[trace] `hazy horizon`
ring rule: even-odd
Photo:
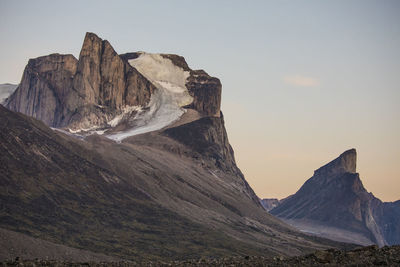
[[[192,69],[203,69],[222,81],[222,108],[230,141],[239,167],[258,196],[262,198],[282,198],[296,192],[305,181],[313,175],[313,171],[332,160],[348,149],[356,147],[358,156],[357,169],[367,190],[383,201],[400,200],[400,137],[400,1],[256,1],[249,3],[237,1],[209,1],[195,2],[173,1],[114,1],[71,1],[67,2],[41,1],[6,1],[0,1],[0,30],[2,37],[0,53],[0,83],[19,83],[23,70],[29,59],[53,53],[69,53],[78,57],[85,32],[94,32],[111,43],[118,53],[139,51],[182,54]]]

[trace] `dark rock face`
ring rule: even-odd
[[[84,103],[92,103],[108,107],[112,109],[120,109],[126,105],[144,105],[149,101],[151,93],[154,89],[150,83],[139,73],[132,67],[121,59],[119,55],[114,50],[107,40],[102,40],[93,33],[88,33],[85,38],[80,55],[77,70],[77,74],[74,83],[74,87],[84,98]]]
[[[187,146],[195,152],[196,152],[195,156],[214,163],[216,167],[226,172],[234,174],[239,177],[242,189],[244,187],[244,193],[258,205],[260,205],[258,198],[245,179],[240,170],[235,163],[234,152],[229,142],[226,130],[224,124],[224,119],[221,111],[221,117],[207,117],[176,127],[165,130],[163,133],[168,136]]]
[[[345,152],[336,159],[326,165],[315,171],[314,175],[301,187],[297,193],[285,199],[276,207],[269,212],[278,217],[289,221],[295,226],[301,228],[307,226],[316,228],[319,224],[327,229],[330,227],[334,228],[338,233],[324,233],[330,234],[329,238],[339,236],[339,232],[345,230],[350,239],[349,233],[354,233],[354,236],[363,237],[363,241],[354,237],[353,243],[367,244],[368,240],[381,246],[388,244],[392,245],[400,243],[400,232],[398,228],[400,217],[398,211],[398,203],[383,203],[365,190],[356,170],[356,151],[353,149]]]
[[[74,97],[68,99],[70,111],[77,110],[74,114],[69,122],[66,122],[64,126],[68,124],[72,127],[78,128],[82,121],[84,126],[89,127],[92,125],[104,125],[109,118],[119,113],[126,106],[145,106],[149,101],[152,93],[156,88],[142,75],[134,68],[122,59],[118,55],[107,40],[102,40],[93,33],[87,33],[80,54],[75,78],[73,87],[80,97],[78,102]]]
[[[209,76],[205,71],[201,70],[195,70],[197,71],[192,71],[190,76],[186,85],[191,95],[193,96],[194,100],[191,106],[196,110],[203,114],[207,116],[219,116],[220,112],[221,94],[222,86],[219,79]]]
[[[71,55],[63,55],[55,54],[30,60],[26,68],[20,85],[12,96],[8,100],[6,105],[9,109],[27,114],[43,121],[48,125],[54,127],[63,127],[68,126],[72,128],[87,127],[104,125],[111,118],[120,113],[125,106],[145,106],[149,102],[151,94],[156,89],[144,76],[122,59],[114,50],[108,41],[102,40],[93,33],[87,33],[82,48],[78,61]]]
[[[219,117],[206,117],[187,124],[165,130],[164,134],[173,138],[193,149],[193,150],[197,152],[203,157],[214,160],[217,166],[225,170],[225,171],[232,170],[236,166],[232,147],[230,146],[224,124],[223,116]]]

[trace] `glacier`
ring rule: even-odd
[[[145,110],[137,113],[133,121],[134,127],[130,129],[105,136],[115,141],[119,142],[128,137],[153,131],[159,130],[177,121],[186,111],[183,107],[193,102],[193,99],[185,85],[190,73],[175,65],[170,59],[166,58],[159,54],[154,54],[141,52],[138,58],[129,60],[129,64],[135,68],[151,82],[157,89],[152,95],[149,103]]]

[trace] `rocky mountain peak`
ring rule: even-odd
[[[220,117],[221,90],[222,86],[219,79],[210,76],[203,70],[191,70],[183,57],[171,54],[153,54],[142,52],[136,52],[119,55],[107,40],[103,40],[95,34],[88,32],[85,36],[78,60],[71,55],[54,54],[29,60],[20,84],[16,90],[5,102],[6,107],[14,111],[18,111],[41,120],[50,126],[85,135],[95,132],[101,134],[106,133],[118,139],[125,138],[132,133],[137,134],[161,129],[180,119],[187,109],[191,109],[201,117]],[[114,129],[118,127],[119,131],[130,131],[129,133],[116,137]]]
[[[352,149],[348,150],[343,153],[337,158],[325,165],[318,169],[314,172],[314,176],[328,176],[337,175],[345,173],[356,173],[356,164],[357,156],[356,149]]]
[[[84,39],[80,53],[80,58],[91,54],[96,54],[96,52],[99,56],[102,48],[102,41],[104,41],[95,34],[96,33],[87,32],[85,35]]]
[[[315,171],[314,176],[307,180],[301,188],[293,195],[287,198],[274,208],[271,213],[281,218],[301,230],[335,240],[366,245],[374,243],[380,246],[399,243],[400,231],[399,224],[400,216],[399,207],[381,201],[365,189],[359,175],[356,171],[356,149],[351,149],[342,153],[339,157]]]

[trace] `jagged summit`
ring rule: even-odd
[[[143,52],[126,53],[120,56],[107,40],[103,40],[95,34],[88,32],[85,36],[81,51],[78,60],[71,55],[54,54],[30,60],[25,70],[20,84],[15,92],[6,101],[6,107],[14,111],[18,111],[41,120],[49,126],[63,129],[75,134],[103,134],[117,141],[133,135],[161,129],[179,120],[188,109],[194,110],[195,118],[211,116],[220,117],[221,85],[219,79],[210,76],[202,70],[191,70],[183,57],[169,54],[151,54]]]
[[[344,152],[337,158],[325,165],[318,169],[314,172],[314,176],[319,176],[336,175],[346,173],[356,173],[356,166],[357,156],[356,149],[352,148]]]

